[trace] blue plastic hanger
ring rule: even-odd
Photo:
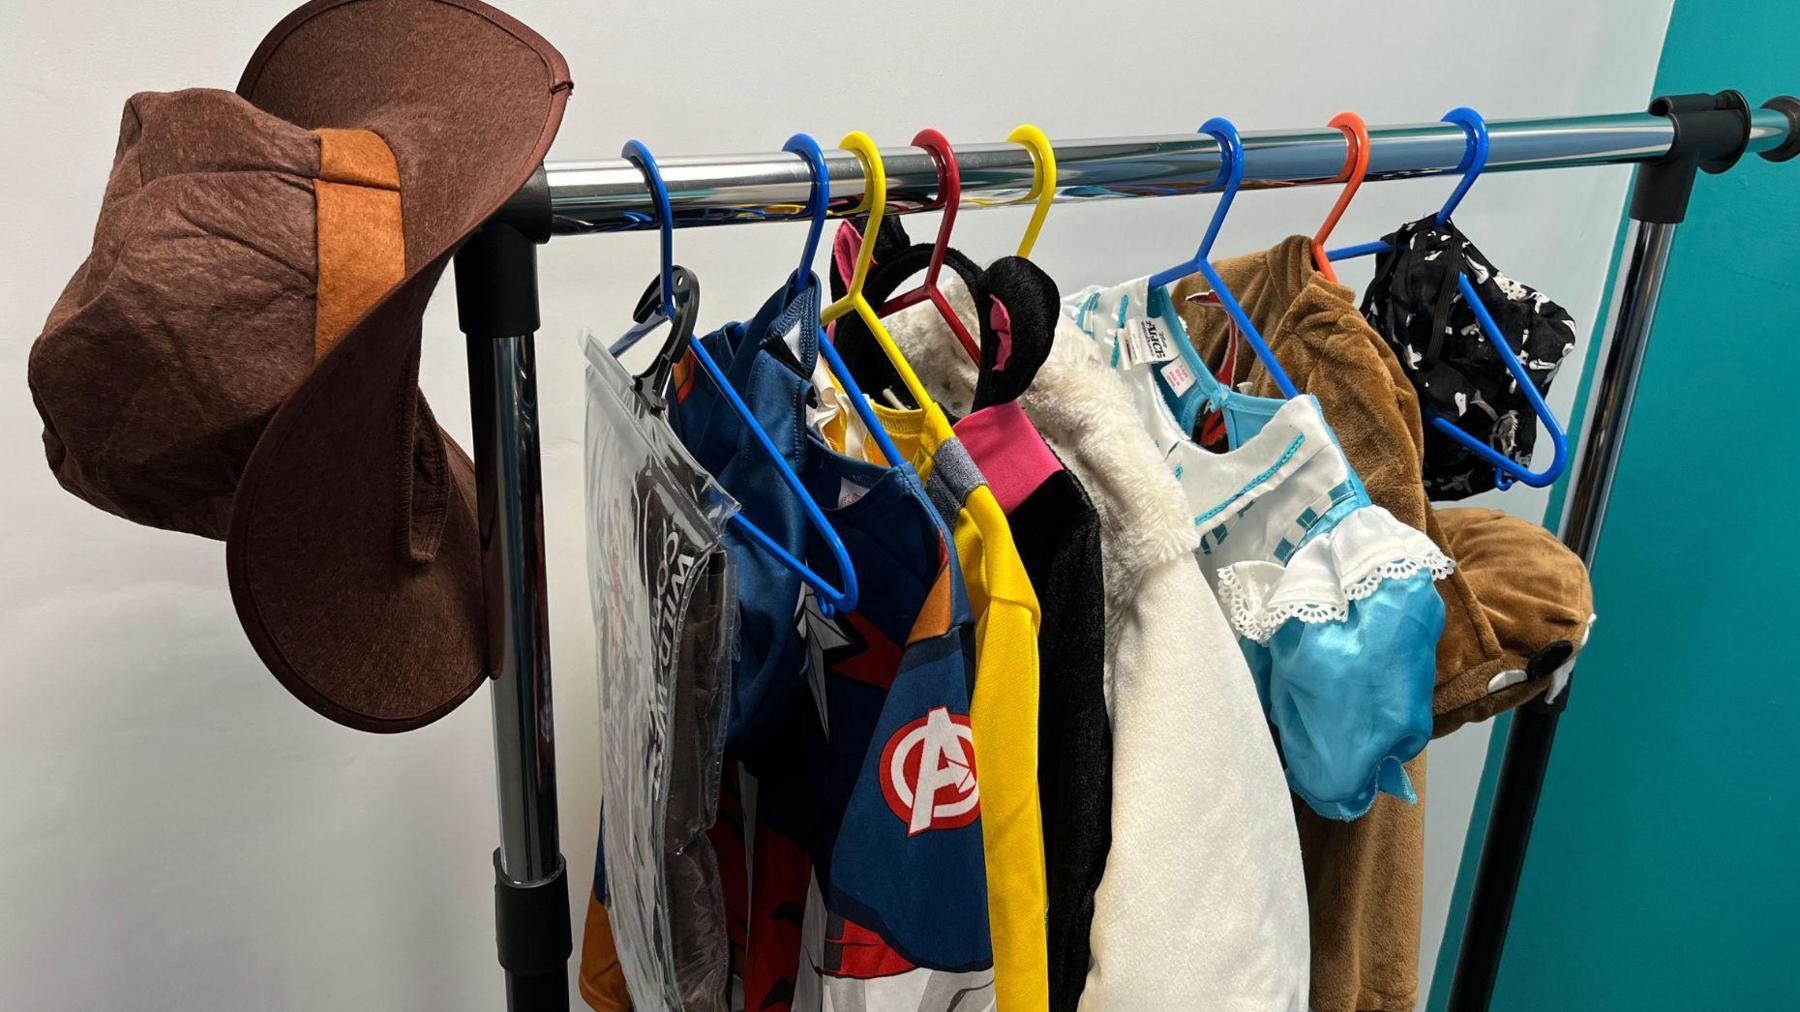
[[[1148,282],[1151,289],[1167,286],[1196,272],[1203,274],[1218,297],[1219,301],[1285,396],[1291,398],[1298,395],[1294,385],[1247,315],[1211,264],[1209,256],[1222,224],[1241,185],[1244,169],[1244,151],[1238,131],[1230,121],[1220,116],[1206,120],[1198,132],[1209,134],[1218,142],[1221,160],[1218,176],[1208,189],[1219,189],[1221,196],[1199,247],[1193,257],[1153,275]]]
[[[843,589],[835,588],[740,513],[731,515],[729,522],[812,588],[825,608],[846,611],[854,610],[858,599],[858,583],[845,546],[805,486],[730,383],[702,342],[694,341],[688,344],[692,355],[774,465],[778,477],[798,498],[810,524],[830,550],[844,583]],[[651,153],[640,141],[629,140],[621,153],[643,172],[652,195],[660,227],[660,306],[656,315],[672,322],[683,315],[677,300],[677,277],[672,258],[673,217],[668,192]],[[634,331],[644,330],[642,323]]]
[[[822,293],[821,281],[811,268],[827,221],[829,206],[829,173],[821,147],[809,134],[797,133],[787,141],[782,150],[802,156],[811,170],[811,183],[807,205],[802,213],[811,219],[800,263],[789,279],[787,289],[790,301],[803,295],[809,287]],[[810,325],[816,328],[816,344],[833,376],[848,396],[855,411],[889,465],[900,466],[906,461],[879,420],[819,322],[818,312],[810,314]]]
[[[1461,178],[1435,217],[1439,226],[1445,225],[1484,169],[1489,156],[1490,140],[1485,119],[1475,110],[1469,107],[1458,107],[1449,111],[1440,121],[1462,125],[1467,135],[1465,153],[1458,166]],[[1334,261],[1387,252],[1393,248],[1384,239],[1331,250],[1327,257]]]
[[[1543,423],[1552,440],[1552,462],[1542,471],[1531,471],[1450,422],[1427,409],[1428,422],[1496,468],[1496,487],[1503,490],[1511,487],[1516,479],[1532,487],[1545,487],[1557,481],[1567,466],[1567,437],[1559,423],[1543,401],[1535,385],[1465,273],[1458,274],[1458,287],[1465,302],[1471,307],[1484,334],[1524,394],[1538,420]],[[1490,138],[1484,118],[1470,107],[1457,107],[1445,115],[1440,122],[1460,124],[1468,134],[1464,157],[1459,163],[1460,180],[1436,216],[1437,225],[1445,226],[1484,168],[1489,156]],[[1330,251],[1329,258],[1334,261],[1393,250],[1384,239]]]
[[[1511,487],[1515,479],[1533,487],[1547,487],[1561,476],[1567,465],[1567,437],[1560,424],[1543,400],[1531,378],[1507,341],[1500,337],[1500,329],[1466,275],[1459,273],[1458,282],[1463,299],[1472,309],[1481,328],[1526,397],[1537,419],[1543,423],[1551,439],[1553,453],[1551,463],[1542,472],[1532,471],[1519,464],[1435,413],[1427,412],[1432,425],[1496,467],[1496,487],[1503,490]]]
[[[783,151],[799,155],[807,164],[810,172],[810,185],[807,203],[796,218],[809,218],[810,222],[799,264],[788,280],[787,290],[790,300],[802,294],[807,284],[816,282],[812,267],[826,225],[829,199],[829,174],[820,145],[807,133],[796,133],[783,145]]]

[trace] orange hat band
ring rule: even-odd
[[[317,229],[317,284],[315,322],[315,359],[322,358],[358,318],[405,277],[405,249],[398,170],[394,154],[377,134],[366,130],[319,129],[320,163],[318,178],[314,180]]]

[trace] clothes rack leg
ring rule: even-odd
[[[559,844],[550,672],[541,475],[533,335],[538,325],[534,237],[498,218],[471,239],[455,260],[459,314],[467,337],[487,625],[501,846],[494,853],[498,958],[506,972],[507,1009],[517,1012],[566,1012],[569,1006],[567,960],[572,948],[567,884]]]
[[[1553,701],[1541,696],[1514,711],[1498,776],[1448,1002],[1451,1012],[1488,1009],[1557,727],[1572,688],[1571,684]],[[1634,222],[1636,233],[1611,340],[1601,375],[1593,386],[1599,399],[1589,424],[1561,532],[1562,540],[1592,568],[1676,228],[1674,223]]]
[[[1592,569],[1677,226],[1685,217],[1697,175],[1726,173],[1750,148],[1757,117],[1742,92],[1730,91],[1664,96],[1652,100],[1648,112],[1672,120],[1674,138],[1667,153],[1638,167],[1631,189],[1628,214],[1636,233],[1603,370],[1596,386],[1598,401],[1588,426],[1560,533],[1565,543]],[[1448,1001],[1450,1012],[1479,1012],[1490,1005],[1558,722],[1571,694],[1567,685],[1552,699],[1544,696],[1519,708],[1511,720]],[[1800,104],[1785,96],[1764,106],[1781,111],[1789,135],[1779,147],[1758,152],[1766,160],[1785,161],[1800,153]]]

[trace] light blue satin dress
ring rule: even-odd
[[[1197,556],[1239,638],[1284,761],[1290,785],[1316,812],[1335,819],[1354,819],[1367,812],[1380,790],[1415,801],[1417,797],[1402,766],[1424,749],[1430,736],[1437,641],[1444,624],[1444,607],[1433,581],[1449,574],[1453,563],[1427,537],[1372,503],[1311,395],[1280,401],[1231,391],[1212,377],[1194,350],[1166,289],[1152,290],[1142,280],[1108,289],[1088,289],[1066,299],[1064,309],[1122,375],[1152,436],[1189,498],[1201,536]],[[1228,451],[1213,454],[1187,436],[1206,409],[1224,415]]]

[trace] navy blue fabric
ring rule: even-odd
[[[740,638],[726,736],[727,754],[744,752],[781,723],[779,713],[804,682],[805,643],[794,627],[794,611],[803,586],[800,578],[729,525],[724,531],[731,562],[736,570],[740,602]],[[806,545],[808,530],[804,514],[772,472],[771,463],[707,377],[692,368],[691,388],[678,391],[669,415],[672,427],[695,458],[739,501],[744,516],[795,555]],[[769,354],[740,354],[749,334],[763,334],[786,305],[779,292],[747,323],[732,323],[701,339],[789,464],[800,471],[808,455],[804,408],[810,383]]]
[[[918,966],[958,971],[991,967],[980,819],[913,832],[884,793],[883,747],[938,708],[966,723],[973,684],[973,619],[950,536],[909,464],[887,469],[835,453],[804,425],[811,383],[766,347],[794,317],[816,320],[816,284],[797,315],[779,292],[748,323],[731,324],[701,339],[820,504],[860,575],[860,601],[852,613],[824,616],[796,576],[729,527],[725,541],[739,580],[740,640],[726,752],[758,779],[756,819],[807,853],[830,913],[874,933],[900,957]],[[690,450],[763,530],[825,573],[831,557],[766,458],[705,376],[677,389],[671,423]],[[942,631],[909,643],[927,596],[940,579],[948,583],[950,609]],[[863,977],[865,968],[893,965],[869,956],[866,944],[861,952],[828,947],[824,973]],[[817,328],[808,320],[788,348],[808,376],[817,360]]]

